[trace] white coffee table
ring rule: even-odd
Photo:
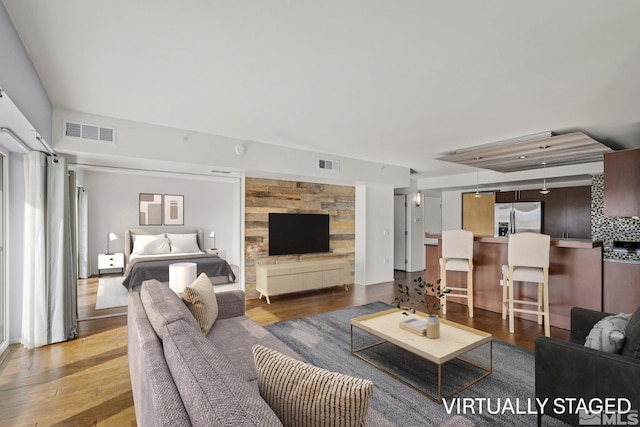
[[[399,325],[400,321],[413,317],[426,318],[427,314],[418,312],[405,315],[401,309],[394,308],[388,310],[352,319],[351,324],[351,353],[356,356],[438,403],[442,403],[442,397],[450,398],[492,373],[492,335],[488,333],[449,321],[440,318],[440,339],[430,339],[402,329]],[[436,397],[418,388],[380,366],[373,361],[365,357],[361,352],[369,348],[385,343],[391,343],[423,358],[437,365],[438,387],[438,393]],[[447,396],[442,396],[442,365],[454,359],[457,359],[482,369],[484,373]],[[489,367],[483,366],[462,358],[459,356],[488,343],[490,347]],[[354,327],[367,332],[381,339],[381,341],[354,350],[353,343],[353,331]]]

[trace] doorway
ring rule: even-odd
[[[394,197],[394,270],[407,271],[407,199],[407,195],[397,194]]]
[[[1,355],[8,346],[9,338],[9,313],[7,280],[6,257],[7,252],[6,247],[6,205],[7,199],[6,195],[7,183],[7,157],[5,153],[0,150],[0,353]]]

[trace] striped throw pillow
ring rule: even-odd
[[[274,350],[255,344],[253,350],[258,378],[258,387],[261,396],[276,414],[285,427],[313,427],[317,426],[354,427],[364,426],[370,398],[373,392],[373,385],[371,381],[328,371],[286,356]]]
[[[208,334],[218,316],[218,308],[217,299],[210,280],[205,273],[201,273],[199,277],[190,285],[183,290],[182,299],[199,324],[204,335]]]

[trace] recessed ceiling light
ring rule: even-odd
[[[522,155],[517,158],[521,159],[525,159],[528,157],[526,155]]]

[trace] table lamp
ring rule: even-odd
[[[110,255],[111,254],[112,254],[110,250],[110,241],[113,240],[117,240],[118,238],[116,234],[112,232],[110,232],[109,234],[108,232],[107,243],[107,250],[106,254]]]
[[[209,237],[213,239],[213,245],[212,249],[216,249],[215,233],[213,230],[209,235]]]

